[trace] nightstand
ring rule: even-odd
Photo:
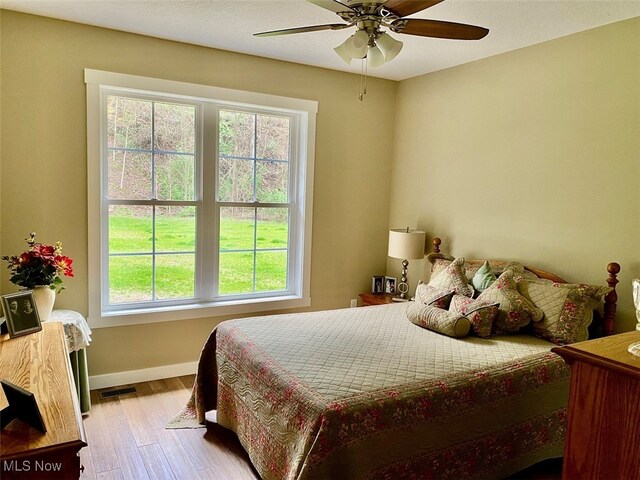
[[[392,299],[395,295],[384,293],[368,293],[360,293],[359,296],[362,302],[362,306],[380,305],[385,304],[393,303]]]
[[[551,349],[563,358],[571,367],[571,378],[567,433],[564,452],[563,479],[640,479],[640,358],[627,353],[628,344],[640,340],[640,332],[629,332]]]

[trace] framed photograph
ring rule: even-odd
[[[0,380],[0,383],[7,399],[9,406],[1,411],[0,426],[3,430],[13,419],[19,419],[43,433],[47,431],[37,403],[34,394],[6,380]]]
[[[2,295],[2,304],[4,312],[7,329],[10,337],[11,338],[36,332],[41,330],[42,328],[35,301],[31,290],[10,294]]]
[[[373,275],[372,280],[371,292],[375,294],[380,294],[384,293],[384,283],[385,277],[383,276],[374,276]]]
[[[394,277],[385,276],[385,288],[384,292],[390,294],[396,294],[396,283],[397,279]]]

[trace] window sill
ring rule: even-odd
[[[264,312],[293,308],[306,307],[311,305],[311,297],[283,296],[282,297],[264,298],[252,300],[240,300],[221,302],[213,302],[140,309],[122,310],[107,312],[89,317],[88,322],[91,328],[103,328],[172,321],[249,313]]]

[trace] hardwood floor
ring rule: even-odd
[[[234,434],[224,428],[213,426],[208,429],[195,429],[167,430],[164,425],[186,405],[194,379],[194,375],[135,384],[136,393],[104,398],[100,393],[114,389],[91,391],[92,405],[91,412],[83,418],[89,447],[81,449],[81,462],[85,468],[81,480],[115,480],[156,479],[195,480],[255,480],[260,478],[251,465],[247,455]],[[540,463],[513,476],[508,480],[559,480],[561,476],[561,463],[558,459]]]
[[[207,480],[254,480],[259,478],[250,463],[246,453],[232,433],[224,428],[165,430],[166,423],[184,407],[189,397],[194,376],[188,376],[134,384],[137,393],[105,398],[100,393],[114,389],[91,391],[92,407],[91,412],[83,418],[89,446],[81,450],[81,462],[85,468],[81,480],[123,480],[146,479]]]

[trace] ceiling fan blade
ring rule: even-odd
[[[352,8],[336,0],[307,0],[308,2],[331,11],[335,13],[354,11]]]
[[[384,8],[394,13],[401,18],[423,10],[442,2],[443,0],[387,0],[383,5]]]
[[[400,33],[421,36],[447,39],[470,40],[477,40],[483,38],[488,34],[489,30],[482,27],[445,21],[422,19],[399,19],[391,23],[390,29],[396,33]]]
[[[310,32],[326,30],[338,30],[350,27],[353,25],[345,24],[326,24],[322,25],[309,26],[293,28],[271,31],[263,32],[252,34],[255,36],[262,37],[284,35]]]

